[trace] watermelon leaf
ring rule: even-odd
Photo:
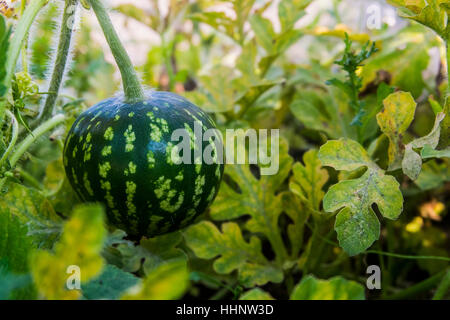
[[[240,296],[239,300],[274,300],[274,299],[270,294],[259,288],[254,288],[244,293]]]
[[[37,247],[50,248],[58,238],[60,233],[62,220],[55,212],[49,201],[37,190],[14,183],[8,184],[8,192],[4,194],[0,200],[0,209],[7,210],[11,210],[11,214],[16,217],[23,224],[28,226],[28,234],[31,238]]]
[[[415,152],[414,149],[421,149],[427,146],[426,151],[433,150],[438,146],[441,130],[441,123],[446,115],[442,112],[437,113],[434,125],[429,134],[423,137],[417,138],[407,144],[403,144],[403,137],[413,120],[416,107],[416,103],[410,93],[404,92],[395,92],[386,97],[383,102],[384,108],[381,112],[377,114],[377,120],[382,132],[389,138],[389,148],[388,152],[389,160],[389,165],[388,170],[392,171],[401,168],[406,175],[412,180],[416,180],[420,173],[422,165],[422,159],[421,155]],[[433,153],[428,152],[427,156],[429,157]],[[438,155],[443,153],[437,153]]]
[[[83,297],[90,300],[96,300],[103,299],[114,300],[119,298],[126,290],[139,283],[140,279],[134,275],[120,269],[113,265],[107,264],[100,275],[94,279],[82,285],[82,289]]]
[[[367,167],[367,171],[359,178],[341,181],[329,188],[323,199],[324,211],[331,212],[341,209],[336,218],[335,227],[340,245],[349,255],[355,255],[364,251],[379,237],[380,229],[379,221],[371,207],[375,202],[383,216],[389,219],[396,219],[400,214],[403,208],[403,197],[398,184],[394,177],[385,174],[371,159],[363,147],[353,140],[341,139],[339,140],[330,140],[320,148],[319,158],[324,166],[330,166],[338,170],[352,171],[361,167]]]
[[[213,267],[216,272],[222,274],[228,274],[235,270],[239,271],[239,280],[241,284],[247,287],[252,287],[256,285],[263,285],[270,281],[278,283],[282,281],[283,277],[283,273],[269,262],[261,252],[261,241],[255,236],[251,236],[249,243],[244,240],[239,226],[235,223],[231,222],[222,224],[222,233],[212,222],[203,221],[187,229],[185,233],[186,243],[200,259],[212,259],[221,256],[214,261]]]
[[[365,300],[365,290],[362,285],[354,281],[350,281],[338,276],[325,280],[318,279],[311,275],[303,277],[299,284],[294,289],[291,295],[291,300]]]
[[[187,289],[189,284],[189,273],[185,263],[181,261],[176,261],[161,265],[150,273],[144,280],[128,290],[125,294],[121,296],[121,300],[172,300],[181,298]]]

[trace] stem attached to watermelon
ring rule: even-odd
[[[61,85],[67,65],[73,34],[75,27],[75,19],[74,19],[78,5],[78,0],[65,0],[65,5],[62,20],[58,46],[56,57],[53,68],[51,80],[47,91],[52,93],[47,95],[44,105],[41,111],[39,123],[52,117]]]
[[[121,42],[113,26],[110,18],[106,9],[101,1],[102,0],[88,0],[94,11],[115,59],[121,73],[126,101],[128,103],[134,103],[142,101],[145,99],[143,90],[140,84],[140,82],[131,60]]]
[[[6,64],[6,75],[4,80],[4,84],[7,90],[10,88],[11,84],[12,77],[14,73],[16,66],[23,44],[27,37],[29,30],[39,11],[47,4],[48,0],[34,0],[27,6],[23,14],[18,22],[9,46]],[[0,103],[0,123],[2,122],[6,103]]]

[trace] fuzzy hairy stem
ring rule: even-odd
[[[11,119],[12,127],[12,132],[10,141],[9,145],[6,150],[2,156],[0,160],[0,169],[1,169],[5,161],[7,160],[17,141],[19,130],[18,123],[14,115],[11,111],[7,110],[5,112],[7,116]]]
[[[24,72],[28,72],[27,52],[28,35],[27,35],[25,41],[24,39],[24,44],[22,47],[21,53],[22,59],[22,68]],[[26,6],[26,0],[22,0],[21,2],[20,9],[20,16],[23,16]]]
[[[30,28],[37,15],[42,8],[47,4],[48,0],[33,0],[26,8],[23,14],[17,24],[9,47],[8,52],[6,64],[6,75],[4,80],[4,84],[8,90],[11,86],[11,82],[22,47],[27,37]],[[2,122],[4,114],[5,108],[6,103],[0,103],[0,123]]]
[[[102,0],[88,0],[94,11],[115,59],[122,77],[126,103],[134,103],[142,101],[145,99],[143,90],[140,84],[140,82],[131,60],[121,42],[116,32],[106,9],[101,1]]]
[[[42,124],[23,140],[13,154],[10,159],[10,163],[11,167],[14,167],[20,158],[36,140],[40,138],[44,134],[64,122],[67,118],[62,114],[58,114],[53,117]]]
[[[74,17],[78,4],[78,0],[65,0],[65,5],[62,20],[58,46],[50,83],[47,91],[50,92],[47,96],[40,115],[39,123],[51,118],[55,108],[56,103],[67,65],[73,34],[75,28]]]

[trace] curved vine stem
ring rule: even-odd
[[[66,118],[63,114],[59,114],[48,120],[42,124],[23,140],[13,154],[10,159],[10,163],[11,167],[14,167],[19,159],[34,142],[44,134],[64,122]]]
[[[0,169],[1,169],[4,163],[8,158],[9,155],[13,149],[17,141],[17,140],[19,133],[19,128],[18,123],[14,115],[11,111],[7,110],[5,112],[7,116],[11,119],[12,126],[12,130],[11,139],[9,145],[5,151],[3,155],[0,160]]]
[[[65,5],[61,25],[58,47],[53,69],[50,83],[47,91],[50,92],[47,96],[43,107],[41,111],[39,123],[52,117],[56,103],[57,98],[66,69],[75,26],[74,16],[78,6],[78,0],[65,0]]]
[[[30,28],[35,18],[40,10],[47,4],[48,0],[33,0],[26,8],[23,14],[17,24],[8,51],[7,59],[6,64],[6,75],[4,80],[4,84],[8,90],[11,86],[11,82],[16,66],[23,44],[27,37]],[[3,119],[3,117],[5,110],[5,103],[0,103],[0,123]]]
[[[140,83],[139,79],[132,63],[116,32],[106,9],[101,0],[88,0],[89,5],[90,4],[94,11],[115,59],[122,76],[125,98],[127,103],[136,103],[144,100],[144,93]]]

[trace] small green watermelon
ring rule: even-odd
[[[146,100],[131,104],[125,103],[123,96],[107,99],[101,102],[82,113],[74,123],[66,139],[64,150],[64,165],[67,176],[72,186],[83,201],[104,203],[107,210],[109,223],[126,231],[131,237],[152,236],[174,231],[189,225],[210,205],[217,194],[224,170],[224,166],[217,156],[224,154],[220,135],[216,135],[218,143],[198,137],[202,151],[209,146],[215,161],[208,165],[205,161],[176,164],[173,160],[173,147],[177,148],[179,141],[172,141],[172,132],[177,129],[185,129],[188,134],[191,156],[194,160],[194,150],[197,137],[194,133],[195,122],[203,134],[209,129],[215,129],[215,124],[207,114],[184,98],[172,93],[151,91],[146,93]],[[184,155],[181,151],[180,158]]]

